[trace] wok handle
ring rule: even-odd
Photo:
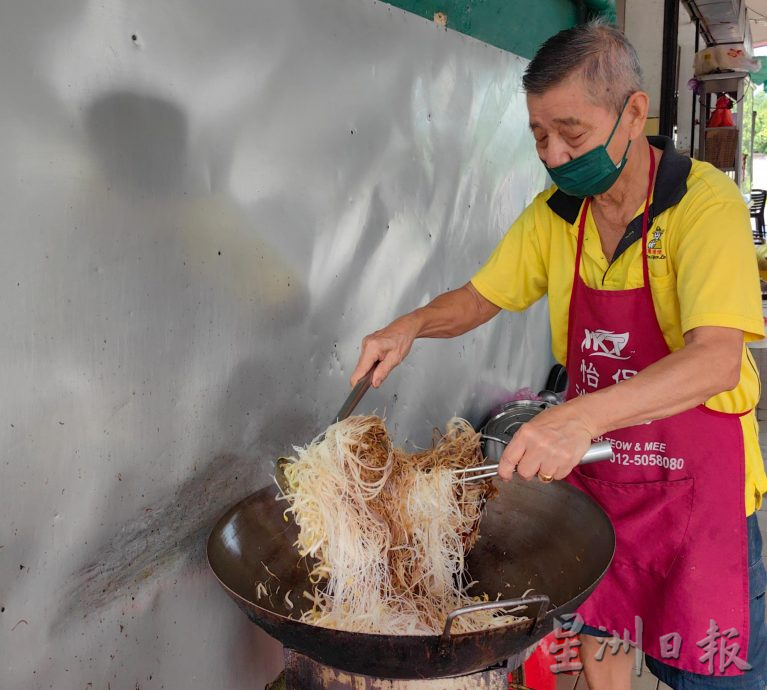
[[[443,657],[450,653],[450,633],[454,620],[462,615],[480,611],[499,609],[509,609],[524,606],[539,605],[527,634],[532,634],[536,628],[542,624],[550,604],[550,599],[545,593],[526,597],[498,601],[477,603],[453,610],[447,616],[443,632],[439,642],[439,652]]]

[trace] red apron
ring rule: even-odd
[[[665,419],[614,431],[604,436],[613,446],[615,461],[575,467],[566,480],[595,499],[608,514],[616,530],[616,556],[602,581],[578,611],[587,625],[606,627],[610,635],[627,636],[647,654],[677,668],[701,674],[740,675],[748,646],[749,626],[748,575],[744,488],[744,447],[740,416],[711,411],[702,405]],[[579,275],[589,198],[585,201],[580,218],[573,286],[570,303],[567,359],[568,399],[625,380],[670,353],[656,316],[650,285],[647,254],[649,203],[656,160],[651,147],[650,179],[642,226],[643,287],[616,291],[589,288]],[[723,664],[727,650],[737,656],[740,663]]]

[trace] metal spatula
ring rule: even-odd
[[[357,383],[353,388],[349,395],[339,410],[332,423],[343,421],[351,415],[371,385],[373,373],[376,367],[375,364]]]
[[[331,424],[345,420],[352,414],[370,387],[375,366],[375,364],[357,383],[352,390],[331,422]],[[277,458],[275,469],[275,479],[280,489],[284,492],[286,491],[284,468],[289,459],[284,457]],[[324,432],[317,438],[321,441],[324,437]]]

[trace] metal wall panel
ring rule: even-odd
[[[40,0],[5,4],[0,12],[0,197],[2,204],[0,392],[0,688],[258,689],[282,666],[277,646],[236,610],[207,572],[202,553],[206,534],[223,509],[269,481],[273,458],[321,431],[345,396],[360,337],[397,315],[468,279],[545,179],[528,134],[520,83],[524,60],[372,0]],[[546,306],[540,303],[523,315],[505,315],[463,339],[419,342],[407,363],[361,406],[386,413],[400,441],[428,442],[431,428],[458,412],[476,421],[510,388],[541,385],[550,362]]]

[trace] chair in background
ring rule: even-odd
[[[751,189],[751,200],[749,206],[750,216],[754,221],[753,237],[755,243],[761,244],[765,242],[765,220],[764,216],[765,202],[767,198],[767,191],[760,189]]]

